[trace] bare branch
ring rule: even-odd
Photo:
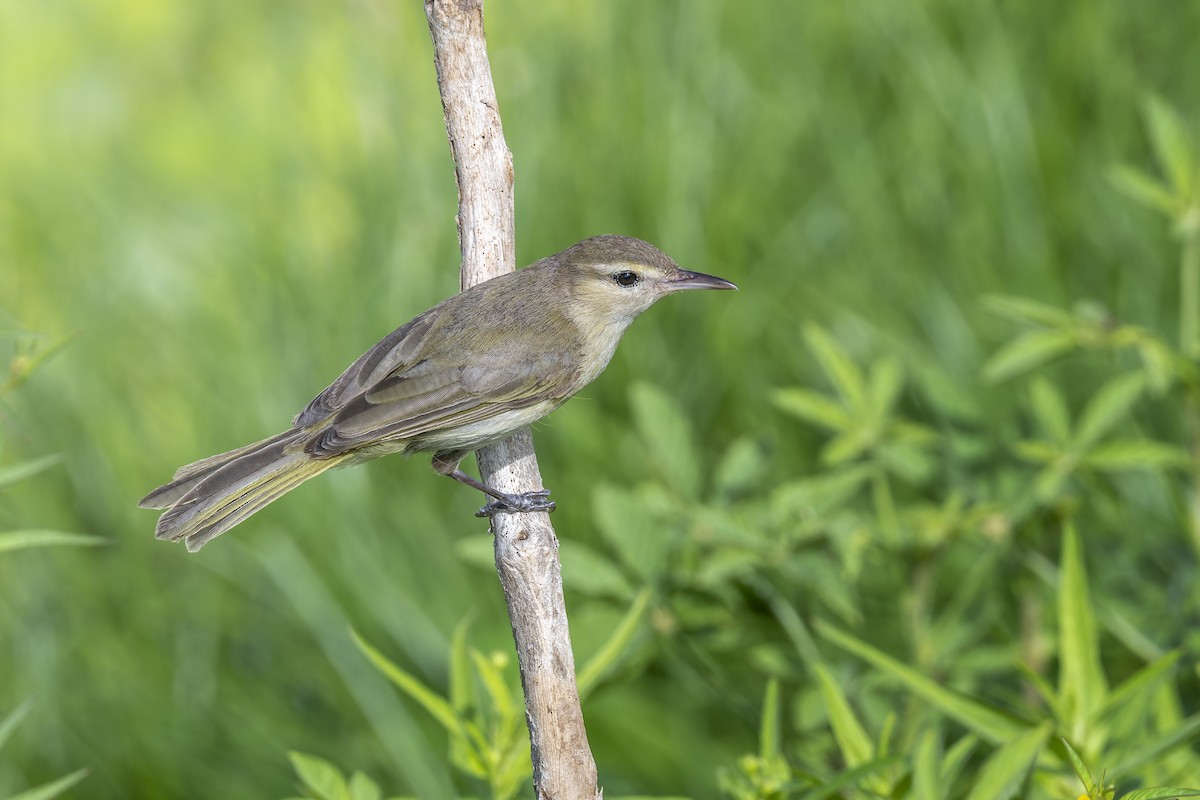
[[[590,751],[579,700],[561,580],[557,540],[547,513],[499,514],[492,518],[496,564],[508,607],[519,662],[531,742],[535,790],[539,800],[594,800],[600,797],[595,763]],[[481,0],[425,0],[448,136],[454,158],[459,195],[458,229],[463,256],[461,279],[464,288],[515,269],[515,237],[512,157],[505,142],[486,50]],[[531,436],[526,430],[503,442],[480,450],[477,455],[483,480],[504,492],[519,493],[542,488]]]

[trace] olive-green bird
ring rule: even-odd
[[[728,280],[681,269],[672,259],[648,243],[625,236],[609,235],[590,238],[521,270],[486,281],[448,299],[392,332],[358,359],[293,419],[291,428],[265,440],[181,467],[171,482],[151,492],[138,505],[163,511],[155,530],[158,539],[183,540],[192,552],[303,482],[327,470],[392,453],[434,452],[432,468],[495,498],[479,514],[554,510],[546,491],[507,495],[463,473],[458,466],[468,452],[505,438],[547,415],[604,371],[629,323],[663,296],[688,289],[737,289]]]

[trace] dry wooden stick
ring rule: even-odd
[[[506,600],[518,656],[531,743],[534,785],[538,800],[595,800],[601,797],[595,763],[588,744],[577,687],[562,586],[556,536],[547,513],[499,514],[492,518],[496,565]],[[459,195],[458,229],[462,252],[461,285],[465,288],[515,269],[515,249],[512,157],[505,142],[486,50],[481,0],[425,0],[445,121],[453,155]],[[531,436],[526,430],[501,443],[479,450],[477,457],[484,482],[505,492],[518,493],[540,489],[542,485]]]

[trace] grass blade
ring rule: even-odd
[[[101,546],[110,543],[107,539],[85,534],[71,533],[48,530],[24,530],[0,533],[0,553],[37,547],[54,546]]]
[[[1008,800],[1016,795],[1042,749],[1052,729],[1051,723],[1045,723],[1018,736],[1003,746],[986,761],[967,800]]]
[[[49,783],[27,790],[9,798],[9,800],[48,800],[57,797],[85,778],[89,771],[84,768]]]
[[[0,470],[0,490],[48,469],[61,462],[61,456],[57,454],[47,456],[15,464]]]
[[[420,705],[446,729],[453,736],[465,736],[460,719],[449,703],[410,674],[401,668],[360,637],[356,631],[351,630],[351,635],[358,648],[379,671],[394,684]]]
[[[639,592],[631,606],[609,638],[577,674],[577,687],[581,699],[585,698],[595,686],[603,675],[618,659],[630,642],[645,612],[650,598],[650,589],[644,589]]]
[[[990,742],[1003,742],[1026,731],[1027,727],[980,703],[941,685],[914,669],[822,621],[816,621],[816,627],[820,635],[839,647],[861,658],[905,685],[908,689],[933,705],[946,715],[958,721]]]

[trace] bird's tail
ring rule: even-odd
[[[305,481],[345,461],[347,456],[316,459],[304,451],[305,431],[293,429],[239,449],[207,458],[179,468],[171,482],[153,491],[138,503],[142,508],[165,509],[156,526],[156,538],[172,541],[184,539],[189,552],[195,552],[210,540],[237,524]]]

